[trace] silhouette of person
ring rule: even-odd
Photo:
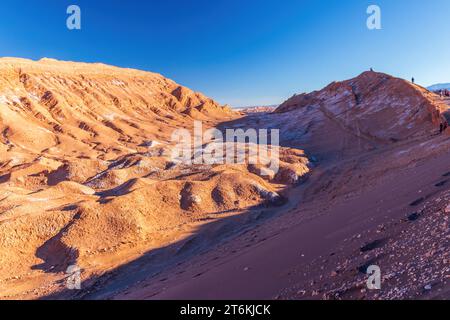
[[[415,81],[414,76],[412,79],[412,82],[414,85]]]

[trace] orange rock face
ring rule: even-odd
[[[425,136],[439,131],[439,125],[443,119],[442,113],[449,107],[440,100],[438,96],[421,87],[400,79],[382,73],[366,72],[355,78],[341,82],[334,82],[322,90],[306,94],[296,95],[284,102],[275,112],[281,115],[280,125],[289,135],[284,137],[286,141],[308,148],[312,151],[325,156],[342,151],[346,153],[359,152],[379,146]]]
[[[205,128],[236,119],[239,115],[229,108],[157,74],[99,64],[72,63],[46,59],[36,62],[20,59],[2,58],[0,65],[0,298],[12,297],[25,298],[44,296],[64,288],[65,269],[70,265],[76,265],[86,270],[84,276],[88,277],[124,263],[143,252],[164,246],[190,233],[189,223],[198,223],[227,214],[237,214],[254,206],[269,204],[280,199],[277,192],[285,186],[273,177],[261,177],[259,171],[251,172],[247,165],[186,165],[174,163],[171,158],[171,133],[178,128],[192,128],[194,120],[202,120]],[[286,165],[292,162],[293,170],[300,175],[309,171],[308,161],[304,155],[289,154],[290,150],[285,150]]]

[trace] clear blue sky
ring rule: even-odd
[[[371,67],[409,80],[413,75],[419,84],[428,85],[440,82],[450,82],[450,0],[280,0],[276,1],[254,0],[65,0],[1,0],[0,5],[0,56],[11,56],[38,59],[45,57],[76,61],[100,62],[158,72],[182,84],[211,96],[221,102],[236,106],[278,103],[295,93],[309,91],[320,88],[332,81],[350,78]],[[69,31],[66,27],[66,9],[69,4],[78,4],[82,11],[82,31]],[[382,31],[369,31],[366,26],[366,10],[369,4],[378,4],[382,10]]]

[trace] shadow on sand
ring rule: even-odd
[[[269,207],[263,204],[249,208],[246,212],[239,214],[217,219],[203,225],[194,231],[194,234],[173,244],[148,251],[135,260],[118,267],[98,277],[94,276],[82,281],[82,290],[71,290],[64,288],[64,284],[60,280],[58,284],[62,287],[60,291],[42,298],[44,300],[75,299],[109,299],[114,293],[136,284],[144,280],[148,280],[157,276],[168,269],[181,266],[195,257],[206,253],[233,237],[244,234],[253,229],[258,225],[276,216],[281,211],[285,211],[293,206],[292,200],[279,207]],[[64,270],[65,265],[49,272],[56,272]],[[193,275],[193,278],[201,275]],[[167,281],[163,279],[159,282]]]

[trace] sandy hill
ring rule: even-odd
[[[95,150],[110,149],[122,150],[144,142],[149,136],[164,137],[164,131],[155,131],[155,128],[167,127],[174,128],[190,118],[201,119],[223,118],[231,115],[230,109],[219,105],[213,100],[180,85],[158,74],[135,70],[118,68],[101,64],[91,64],[64,62],[48,59],[43,59],[37,62],[20,59],[2,58],[0,62],[0,124],[2,148],[11,151],[29,151],[35,153],[52,153],[54,147],[63,145],[68,148],[61,151],[68,155],[90,149],[93,144],[97,145]]]
[[[346,81],[332,83],[322,90],[306,94],[295,95],[280,105],[275,112],[280,115],[275,126],[279,125],[286,134],[283,138],[286,143],[301,146],[313,153],[324,156],[328,156],[332,154],[353,153],[372,149],[382,145],[386,145],[432,134],[439,130],[439,124],[443,120],[442,113],[449,107],[440,101],[438,96],[421,87],[404,80],[383,73],[365,72],[357,77]]]

